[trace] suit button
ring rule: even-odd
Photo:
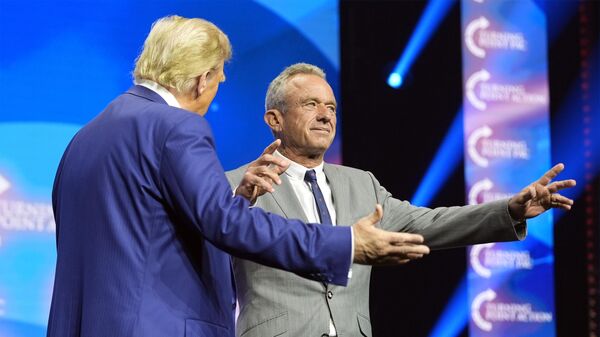
[[[334,294],[330,291],[328,291],[327,294],[328,299],[332,299],[333,295]]]

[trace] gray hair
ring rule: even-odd
[[[314,65],[305,63],[297,63],[285,68],[276,78],[272,80],[268,88],[265,101],[265,110],[275,109],[284,112],[286,107],[286,103],[285,99],[286,93],[286,87],[288,83],[294,76],[302,74],[315,75],[323,79],[326,79],[325,72],[320,68]]]

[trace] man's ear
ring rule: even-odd
[[[264,116],[264,120],[269,127],[270,127],[273,132],[281,132],[282,128],[282,115],[280,111],[276,109],[270,109],[265,112]]]
[[[202,95],[202,94],[205,90],[207,86],[208,78],[210,74],[210,71],[206,71],[208,72],[205,72],[201,75],[197,77],[197,84],[195,92],[196,96],[195,98],[197,98]]]

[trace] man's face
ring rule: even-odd
[[[322,156],[330,146],[335,136],[336,128],[336,101],[331,87],[325,80],[315,75],[301,74],[293,77],[287,84],[285,102],[286,100],[286,111],[281,114],[281,131],[279,135],[282,140],[282,146],[300,155],[309,156]]]

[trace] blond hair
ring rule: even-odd
[[[274,79],[270,82],[267,92],[265,102],[265,110],[276,109],[284,113],[286,106],[286,100],[285,102],[287,84],[294,76],[302,74],[315,75],[323,79],[326,79],[325,72],[320,68],[314,65],[305,63],[297,63],[287,67]]]
[[[144,43],[143,49],[136,61],[134,76],[136,81],[143,79],[152,80],[167,88],[173,88],[183,94],[189,93],[195,86],[195,79],[207,71],[214,70],[224,61],[228,61],[231,57],[231,45],[228,38],[220,29],[210,22],[199,18],[185,18],[178,16],[167,16],[154,22],[150,32]]]

